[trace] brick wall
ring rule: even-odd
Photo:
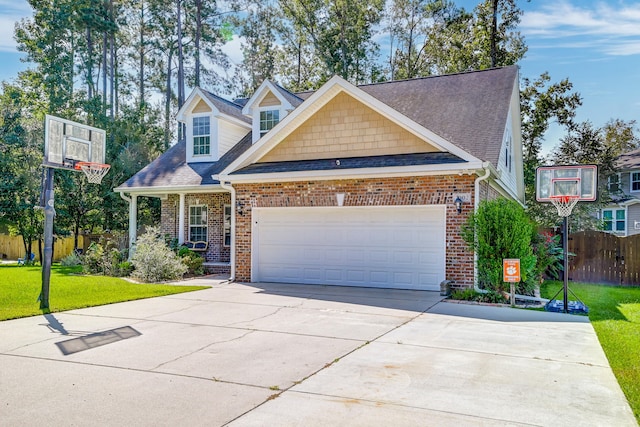
[[[480,201],[490,200],[494,200],[502,196],[500,194],[492,185],[491,187],[490,183],[486,180],[480,182],[480,186],[479,197]]]
[[[189,240],[189,206],[197,204],[206,204],[208,207],[207,225],[208,229],[208,247],[206,252],[202,254],[207,261],[216,262],[229,262],[230,256],[230,248],[224,245],[224,204],[230,204],[230,193],[210,193],[208,194],[187,194],[185,197],[185,228],[184,232],[185,240]],[[169,195],[167,199],[162,201],[161,210],[161,228],[163,233],[171,236],[177,239],[179,220],[178,216],[179,204],[179,195]]]
[[[337,205],[335,193],[345,193],[344,206],[430,205],[446,205],[446,278],[464,286],[473,286],[473,254],[468,250],[459,233],[460,226],[473,209],[474,185],[475,175],[449,175],[443,176],[317,181],[258,184],[236,184],[236,194],[242,213],[236,216],[236,280],[249,282],[251,278],[251,207],[262,207],[333,206]],[[452,197],[453,193],[471,193],[472,201],[463,205],[461,214],[457,213]]]

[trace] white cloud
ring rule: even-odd
[[[596,49],[607,55],[633,55],[640,54],[640,2],[630,4],[618,3],[618,6],[607,3],[583,4],[575,5],[564,0],[559,2],[549,2],[545,4],[538,10],[525,13],[522,18],[521,29],[524,35],[529,38],[556,40],[563,40],[562,44],[570,43],[577,47]]]
[[[26,0],[19,1],[13,0],[0,0],[0,51],[10,52],[14,52],[17,50],[15,40],[13,39],[15,23],[21,19],[32,15],[32,9]]]

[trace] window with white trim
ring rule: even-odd
[[[626,232],[626,214],[625,209],[604,209],[602,212],[602,217],[605,231],[622,232]]]
[[[619,192],[621,188],[620,185],[620,175],[619,173],[615,173],[607,177],[607,186],[609,191],[613,193]]]
[[[231,246],[231,205],[224,205],[224,225],[223,223],[224,234],[223,238],[224,246]]]
[[[189,241],[193,242],[200,241],[208,241],[208,229],[207,216],[208,210],[206,205],[192,205],[189,209]]]
[[[210,131],[210,117],[208,116],[193,117],[193,156],[205,155],[209,155],[211,150]]]
[[[512,139],[511,135],[508,135],[507,138],[505,146],[505,165],[506,169],[510,172],[512,171],[512,157],[513,153],[512,146]]]
[[[640,172],[634,172],[630,173],[630,190],[633,191],[640,191]]]
[[[260,136],[262,136],[274,127],[279,121],[279,110],[268,110],[260,111],[259,119],[260,123]]]

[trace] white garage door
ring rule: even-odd
[[[305,208],[253,208],[252,281],[316,284],[431,290],[439,290],[439,284],[445,277],[445,206],[423,206],[395,207],[327,207]]]

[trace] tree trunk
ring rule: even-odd
[[[178,109],[180,109],[184,103],[185,97],[184,79],[183,52],[181,14],[181,0],[176,0],[177,14],[177,31],[178,53],[178,74],[177,78],[178,88]],[[181,142],[185,138],[184,131],[184,126],[180,123],[178,123],[178,138]]]
[[[200,69],[201,65],[200,60],[200,44],[202,32],[202,23],[201,19],[202,7],[202,0],[195,0],[196,8],[196,21],[195,46],[195,86],[200,88]]]
[[[91,29],[88,24],[86,29],[87,45],[87,61],[86,65],[87,83],[87,92],[88,100],[91,100],[93,97],[93,75],[92,71],[93,65],[92,61],[93,55],[93,46],[92,33]]]
[[[498,4],[499,0],[492,0],[492,15],[491,40],[490,39],[491,47],[491,67],[495,67],[497,62],[497,30],[498,8]]]
[[[170,142],[170,123],[171,119],[170,115],[171,111],[171,96],[172,92],[171,85],[173,50],[174,49],[170,48],[167,63],[167,77],[165,95],[165,112],[164,135],[164,146],[165,150],[169,148]]]
[[[145,66],[144,57],[145,25],[144,18],[144,0],[141,1],[140,18],[139,45],[139,79],[138,83],[139,89],[139,107],[141,108],[145,102],[144,71],[144,64]]]

